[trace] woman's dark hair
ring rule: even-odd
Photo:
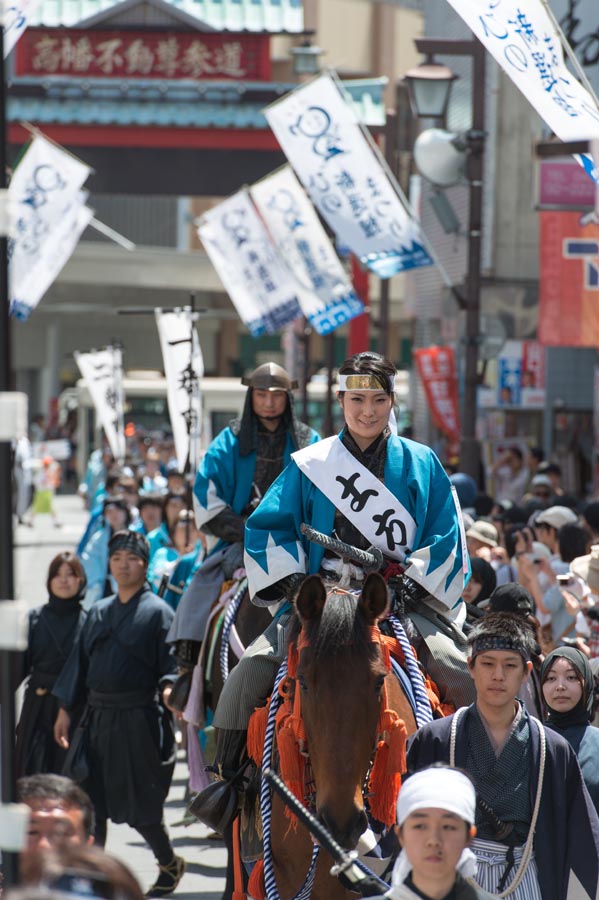
[[[339,375],[357,374],[372,375],[380,385],[381,389],[385,391],[389,396],[393,396],[393,390],[391,386],[391,379],[393,379],[396,373],[396,367],[392,362],[379,354],[374,352],[366,351],[355,355],[345,360],[339,368]]]
[[[560,556],[564,562],[569,563],[578,557],[585,555],[587,551],[588,539],[588,534],[584,528],[574,523],[569,523],[562,526],[558,532],[558,540]]]
[[[478,582],[481,586],[481,590],[476,598],[473,602],[475,606],[484,600],[488,599],[495,588],[497,583],[495,571],[489,562],[479,557],[470,557],[472,573],[472,578]]]
[[[518,535],[522,530],[527,528],[526,523],[523,521],[511,525],[504,530],[504,544],[509,558],[511,559],[516,553],[516,544]]]
[[[81,587],[78,588],[77,595],[81,592],[82,587],[86,586],[86,576],[82,564],[76,555],[69,551],[57,554],[51,561],[48,571],[46,586],[50,594],[50,581],[57,575],[60,568],[63,563],[68,564],[74,576],[81,580]]]

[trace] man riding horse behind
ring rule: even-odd
[[[398,585],[399,605],[408,611],[424,639],[421,650],[426,656],[429,632],[437,639],[442,625],[450,649],[444,648],[449,663],[444,669],[446,684],[458,690],[467,679],[465,658],[456,659],[454,638],[462,637],[460,624],[464,619],[464,605],[460,598],[469,573],[459,505],[439,460],[427,446],[397,436],[389,426],[393,408],[395,365],[378,354],[366,352],[350,358],[339,367],[339,400],[346,423],[342,433],[292,454],[291,461],[246,523],[245,560],[251,598],[256,605],[268,605],[275,620],[247,650],[226,682],[213,720],[218,733],[217,759],[225,776],[239,769],[249,719],[255,707],[262,705],[271,691],[277,670],[285,654],[292,611],[290,601],[306,574],[318,573],[355,587],[364,576],[358,567],[309,542],[301,529],[303,523],[360,549],[377,548],[383,555],[385,577]],[[466,698],[449,698],[460,703]]]
[[[289,462],[292,453],[318,440],[320,435],[296,419],[292,391],[298,386],[282,367],[273,363],[262,364],[241,381],[248,389],[242,415],[234,420],[212,441],[199,467],[194,484],[194,508],[198,527],[208,536],[209,555],[194,577],[181,600],[168,636],[168,641],[177,645],[177,657],[183,668],[191,669],[196,661],[212,605],[219,595],[224,581],[243,565],[243,536],[246,519],[255,508],[272,483]]]

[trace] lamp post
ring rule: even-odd
[[[476,437],[478,371],[480,332],[481,238],[482,228],[482,187],[484,140],[485,84],[485,49],[478,40],[458,40],[424,38],[415,40],[416,49],[428,57],[424,64],[409,71],[405,77],[413,110],[418,117],[443,119],[446,113],[451,86],[456,77],[447,66],[434,64],[435,53],[444,56],[466,56],[472,59],[472,87],[471,96],[472,112],[471,127],[462,137],[467,156],[466,175],[469,186],[468,255],[465,294],[456,289],[454,293],[466,316],[465,329],[465,343],[464,388],[462,414],[460,469],[478,481],[480,474],[480,447]]]

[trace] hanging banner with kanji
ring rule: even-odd
[[[289,166],[286,166],[249,188],[251,197],[268,229],[275,246],[295,285],[302,310],[318,334],[328,334],[364,311],[364,307],[357,295],[309,199]]]
[[[99,423],[103,429],[107,440],[114,457],[121,465],[124,461],[126,453],[126,442],[124,428],[124,402],[122,360],[122,350],[116,346],[109,346],[101,350],[93,350],[87,353],[74,352],[74,357],[91,397]]]
[[[181,472],[195,472],[199,463],[202,422],[202,412],[200,380],[204,372],[203,358],[192,311],[188,306],[168,313],[156,307],[155,315],[160,341],[167,387],[167,397],[170,419],[178,466]]]
[[[433,420],[438,428],[451,439],[456,441],[460,440],[460,425],[458,403],[458,387],[454,352],[451,347],[443,346],[432,346],[432,347],[416,349],[413,353],[419,375],[424,388],[428,404]]]
[[[480,0],[448,0],[451,5],[471,29],[554,133],[563,141],[587,140],[599,136],[599,109],[594,99],[584,86],[572,75],[565,62],[560,38],[541,0]],[[593,180],[599,183],[599,176],[590,152],[576,157]]]
[[[16,207],[16,235],[8,240],[10,303],[10,315],[23,320],[27,319],[71,256],[81,235],[93,217],[93,211],[85,206],[87,195],[81,188],[91,171],[90,167],[42,136],[36,136],[20,159],[9,185],[9,197]]]
[[[548,346],[580,346],[599,347],[599,226],[593,221],[585,223],[580,213],[559,211],[555,212],[544,211],[540,214],[540,282],[538,335],[540,342]]]
[[[265,115],[282,149],[317,209],[337,237],[339,243],[347,247],[373,272],[383,279],[402,271],[432,264],[432,260],[424,247],[420,226],[405,206],[388,172],[384,169],[379,156],[363,132],[356,113],[346,100],[337,81],[326,73],[301,86],[266,108]]]
[[[248,190],[242,190],[211,209],[202,216],[197,231],[198,235],[240,317],[254,337],[278,332],[285,326],[302,315],[297,288],[280,258],[265,226],[252,202]]]

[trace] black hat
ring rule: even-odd
[[[489,600],[489,612],[509,612],[518,613],[524,616],[531,614],[534,608],[534,602],[528,590],[518,583],[510,582],[497,586],[491,594]]]
[[[138,532],[134,532],[130,530],[122,530],[115,533],[110,540],[109,545],[109,558],[118,551],[125,550],[135,554],[143,560],[147,564],[149,560],[150,552],[150,546],[145,536]]]

